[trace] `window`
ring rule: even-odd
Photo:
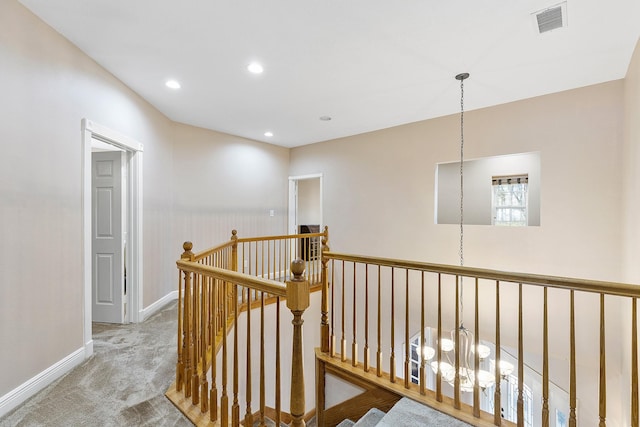
[[[556,409],[556,427],[567,427],[566,416],[564,413]]]
[[[492,177],[492,199],[493,225],[510,226],[528,226],[528,175]]]
[[[509,375],[505,380],[502,391],[506,396],[506,404],[501,409],[502,416],[507,420],[513,422],[517,422],[518,383],[518,378],[513,375]],[[533,424],[533,403],[532,390],[527,384],[523,384],[523,407],[524,423],[525,427],[531,427]]]
[[[503,178],[526,178],[526,209],[518,211],[508,210],[501,213],[517,215],[524,212],[526,216],[526,222],[522,221],[521,226],[540,226],[541,160],[538,152],[486,157],[469,160],[465,160],[463,164],[464,174],[464,225],[491,225],[496,224],[494,219],[496,215],[495,208],[492,202],[494,189],[493,180]],[[434,218],[436,224],[460,224],[460,162],[437,163],[435,174],[435,202]]]

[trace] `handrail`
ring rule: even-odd
[[[248,287],[252,289],[279,297],[286,297],[286,291],[287,287],[280,282],[235,272],[233,271],[205,265],[190,261],[182,260],[178,260],[176,263],[179,269],[186,272],[197,273],[209,277],[225,281],[242,286]]]
[[[377,257],[331,252],[324,252],[323,257],[330,259],[367,264],[401,268],[405,269],[470,277],[475,277],[481,279],[497,280],[503,282],[519,283],[595,293],[603,293],[609,295],[640,298],[640,286],[631,284],[554,276],[508,272],[496,270],[470,267],[428,263]]]
[[[238,238],[238,243],[258,242],[262,241],[275,240],[282,240],[304,238],[321,237],[325,235],[322,231],[317,233],[303,233],[287,235],[264,236],[260,237]]]
[[[230,241],[223,244],[207,249],[197,253],[193,254],[193,259],[196,261],[200,260],[214,253],[215,253],[232,246],[234,242]]]

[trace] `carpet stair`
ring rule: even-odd
[[[372,409],[356,422],[349,420],[342,421],[337,427],[388,427],[428,425],[432,427],[467,427],[471,425],[407,398],[402,398],[386,414],[378,409]]]

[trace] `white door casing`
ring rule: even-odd
[[[323,228],[324,221],[323,216],[323,173],[319,173],[315,174],[312,174],[296,176],[289,176],[289,187],[288,226],[289,234],[299,234],[299,226],[298,221],[299,217],[298,208],[298,196],[299,198],[298,180],[319,179],[319,206],[320,210],[319,215],[320,219],[319,223],[321,232]]]
[[[128,226],[127,243],[127,301],[128,321],[136,323],[144,320],[144,312],[142,308],[143,295],[143,235],[142,231],[143,217],[142,203],[143,197],[143,145],[135,140],[118,132],[87,119],[82,119],[82,126],[82,236],[83,266],[82,271],[83,307],[83,318],[84,356],[88,359],[93,353],[92,328],[92,216],[91,173],[92,140],[96,139],[108,143],[125,151],[127,156],[128,178],[128,190],[127,201],[129,206],[127,222]]]
[[[118,323],[124,323],[124,232],[124,220],[126,213],[126,192],[123,187],[126,162],[125,153],[122,151],[92,152],[92,320],[97,322]]]

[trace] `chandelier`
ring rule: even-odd
[[[460,388],[463,392],[472,392],[477,378],[479,388],[485,389],[494,385],[496,376],[488,370],[478,369],[477,374],[474,368],[476,350],[481,363],[490,356],[491,350],[487,345],[479,344],[476,349],[473,333],[464,326],[464,309],[463,298],[464,286],[460,275],[460,285],[457,289],[460,305],[460,323],[451,332],[451,339],[442,338],[439,346],[446,360],[433,361],[429,364],[436,375],[439,371],[443,379],[453,386],[457,376],[459,380]],[[461,107],[460,122],[460,242],[459,250],[460,266],[464,266],[463,242],[464,238],[464,229],[463,225],[464,215],[463,203],[464,197],[463,187],[464,183],[463,167],[464,163],[464,80],[469,77],[469,73],[462,73],[455,76],[456,80],[460,80],[460,90],[461,94],[460,103]],[[503,378],[511,374],[514,368],[511,363],[501,360],[498,367]],[[436,353],[435,349],[425,345],[418,353],[427,361],[433,359]],[[458,352],[458,360],[459,368],[456,374],[455,352]],[[495,370],[495,361],[491,359],[491,367]]]

